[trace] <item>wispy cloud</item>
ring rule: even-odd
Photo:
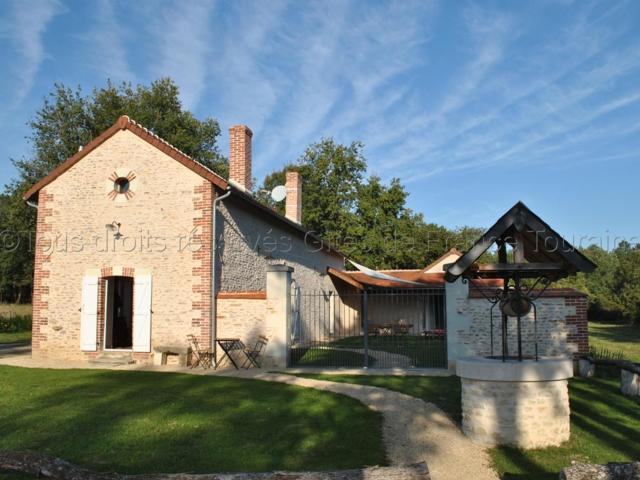
[[[4,13],[0,21],[0,38],[6,39],[10,44],[15,56],[12,60],[9,70],[14,78],[13,87],[10,97],[9,109],[13,109],[19,106],[23,100],[30,92],[34,85],[39,68],[46,57],[46,53],[42,38],[51,20],[64,10],[57,0],[43,0],[28,2],[15,0],[4,4]]]
[[[240,123],[249,123],[257,137],[261,134],[263,126],[277,105],[278,98],[286,91],[292,87],[282,67],[282,61],[279,56],[279,47],[287,27],[283,15],[287,2],[275,0],[271,2],[247,2],[239,1],[228,4],[228,9],[215,20],[211,69],[214,80],[208,93],[217,100],[217,115],[231,124]]]
[[[127,39],[128,35],[123,24],[117,17],[113,2],[109,0],[98,0],[93,11],[93,21],[87,24],[86,30],[78,36],[83,42],[90,45],[89,64],[103,76],[118,82],[123,81],[136,82],[136,76],[130,67],[127,58]]]
[[[432,3],[415,2],[381,5],[371,4],[364,10],[355,2],[311,3],[303,12],[289,12],[290,25],[285,34],[279,38],[278,49],[284,49],[287,60],[283,67],[288,73],[288,82],[284,82],[285,89],[276,93],[279,100],[265,137],[262,152],[264,164],[275,164],[294,160],[301,152],[303,146],[326,135],[335,136],[344,141],[356,138],[364,131],[383,133],[387,128],[385,121],[379,122],[409,94],[411,87],[394,84],[399,77],[424,66],[426,60],[421,53],[431,34],[429,24],[435,8]]]
[[[618,87],[630,81],[631,76],[640,69],[640,45],[633,41],[623,48],[611,49],[610,45],[624,35],[625,28],[612,29],[602,21],[616,12],[617,6],[602,11],[589,9],[550,40],[531,45],[517,45],[518,54],[504,57],[489,55],[492,73],[481,81],[470,81],[472,88],[461,88],[464,95],[450,94],[453,103],[446,101],[442,104],[461,108],[441,108],[434,113],[423,114],[413,125],[410,140],[399,143],[388,151],[392,160],[384,163],[385,171],[415,181],[447,172],[476,170],[498,164],[546,162],[570,157],[571,151],[585,146],[577,144],[574,133],[605,117],[610,121],[618,121],[617,112],[633,106],[638,102],[634,91],[612,97]],[[597,130],[592,136],[583,140],[592,143],[605,140]],[[473,60],[466,70],[473,71],[480,60]],[[614,137],[618,133],[607,129]],[[546,152],[546,158],[538,152]],[[509,28],[499,28],[503,32]]]
[[[211,0],[183,0],[176,3],[156,3],[150,11],[148,19],[152,37],[146,47],[156,51],[157,62],[152,69],[155,76],[170,76],[181,86],[181,98],[186,109],[196,108],[205,89],[208,72],[208,63],[213,60],[209,58],[212,40],[212,33],[210,27],[210,22],[215,3]]]

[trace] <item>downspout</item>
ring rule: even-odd
[[[38,207],[38,204],[30,200],[25,200],[26,204],[31,207],[36,209],[37,211]]]
[[[211,351],[213,352],[214,364],[217,365],[217,353],[216,349],[217,329],[217,302],[216,298],[217,288],[216,268],[217,262],[217,211],[218,203],[231,195],[231,191],[229,188],[226,193],[221,196],[217,196],[213,201],[212,214],[212,230],[211,253],[211,299],[210,310],[211,318],[210,327]]]

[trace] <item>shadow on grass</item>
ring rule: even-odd
[[[447,368],[446,340],[438,337],[426,337],[418,335],[391,335],[387,336],[368,336],[369,362],[369,368],[410,368]],[[364,364],[364,337],[360,335],[347,337],[325,342],[317,342],[311,345],[292,348],[291,353],[291,363],[293,367],[361,368]]]
[[[32,450],[57,456],[93,470],[126,473],[192,472],[201,473],[232,471],[315,470],[351,468],[386,463],[381,440],[382,417],[355,400],[342,396],[290,386],[251,380],[164,373],[87,370],[52,370],[0,367],[0,423],[3,427],[0,445],[1,450]]]
[[[341,375],[299,374],[295,376],[344,383],[349,383],[380,387],[406,394],[437,405],[457,423],[461,422],[461,405],[460,400],[461,386],[459,377],[453,376],[432,377],[428,376],[413,376]]]
[[[603,464],[610,462],[623,462],[637,460],[640,456],[640,443],[634,440],[640,430],[640,403],[622,395],[618,390],[619,378],[579,378],[570,381],[571,422],[571,439],[559,447],[523,451],[518,449],[505,447],[492,448],[491,453],[494,463],[505,479],[556,479],[560,470],[570,465],[572,460]]]

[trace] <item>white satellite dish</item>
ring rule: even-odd
[[[285,199],[287,194],[287,190],[285,186],[283,185],[279,185],[274,188],[271,192],[271,197],[275,202],[279,202]]]

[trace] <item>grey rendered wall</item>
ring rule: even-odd
[[[342,268],[344,263],[340,257],[320,251],[291,229],[274,221],[268,216],[244,205],[242,200],[236,199],[232,195],[229,199],[223,200],[219,206],[218,227],[218,275],[220,291],[264,291],[266,287],[266,279],[267,265],[284,263],[294,268],[292,278],[303,291],[335,290],[326,272],[327,267]]]

